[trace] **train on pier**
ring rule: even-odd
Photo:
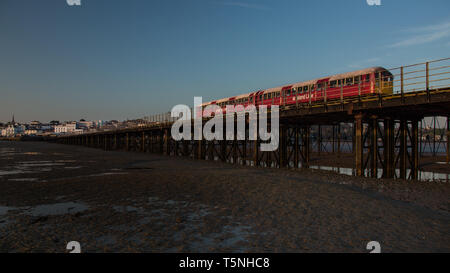
[[[254,105],[256,106],[265,105],[269,107],[273,105],[285,106],[303,104],[307,104],[337,100],[343,100],[356,97],[360,97],[375,96],[381,94],[393,94],[393,82],[394,78],[392,73],[383,67],[372,67],[366,69],[330,76],[308,81],[300,82],[263,90],[241,95],[204,103],[201,105],[203,110],[203,116],[208,117],[212,115],[212,112],[205,108],[210,105],[217,105],[215,113],[226,113],[226,107],[229,105],[245,107],[249,105]]]

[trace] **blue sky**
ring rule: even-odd
[[[379,65],[389,68],[434,59],[449,57],[450,43],[450,0],[381,0],[382,6],[368,6],[365,0],[309,0],[259,0],[81,0],[82,6],[68,6],[65,0],[0,0],[0,121],[9,121],[13,112],[19,121],[77,120],[82,119],[101,120],[135,118],[166,111],[176,104],[193,104],[193,96],[203,96],[204,100],[220,98],[341,72]]]

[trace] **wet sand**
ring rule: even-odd
[[[315,170],[285,170],[242,167],[216,162],[200,161],[149,154],[112,151],[108,152],[89,148],[46,143],[16,142],[0,142],[0,252],[65,252],[68,241],[79,241],[83,252],[368,252],[365,247],[369,241],[379,241],[383,252],[450,252],[450,183],[390,180],[352,177]]]

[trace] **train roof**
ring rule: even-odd
[[[294,87],[294,88],[307,85],[312,85],[318,82],[323,80],[330,81],[346,78],[377,72],[383,72],[388,70],[384,68],[379,66],[374,66],[376,67],[372,67],[360,70],[344,73],[336,74],[328,77],[324,77],[312,80],[299,82],[293,84],[280,86],[266,89],[262,90],[262,94],[280,91],[284,88],[288,86]],[[250,93],[233,97],[226,98],[215,101],[217,103],[228,101],[231,98],[238,99],[247,97],[256,92],[252,92],[254,93]],[[209,102],[204,104],[201,106],[210,104],[212,102]]]
[[[372,67],[364,69],[351,72],[343,73],[334,75],[329,78],[329,80],[336,80],[344,78],[355,77],[353,76],[363,75],[371,73],[378,72],[387,71],[387,69],[377,66],[379,67]]]

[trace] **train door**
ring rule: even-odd
[[[325,79],[323,79],[318,81],[317,84],[316,98],[319,99],[324,99],[326,96],[326,91],[329,78]]]
[[[254,104],[257,108],[258,105],[260,105],[260,99],[259,101],[260,95],[260,91],[257,91],[254,96]]]

